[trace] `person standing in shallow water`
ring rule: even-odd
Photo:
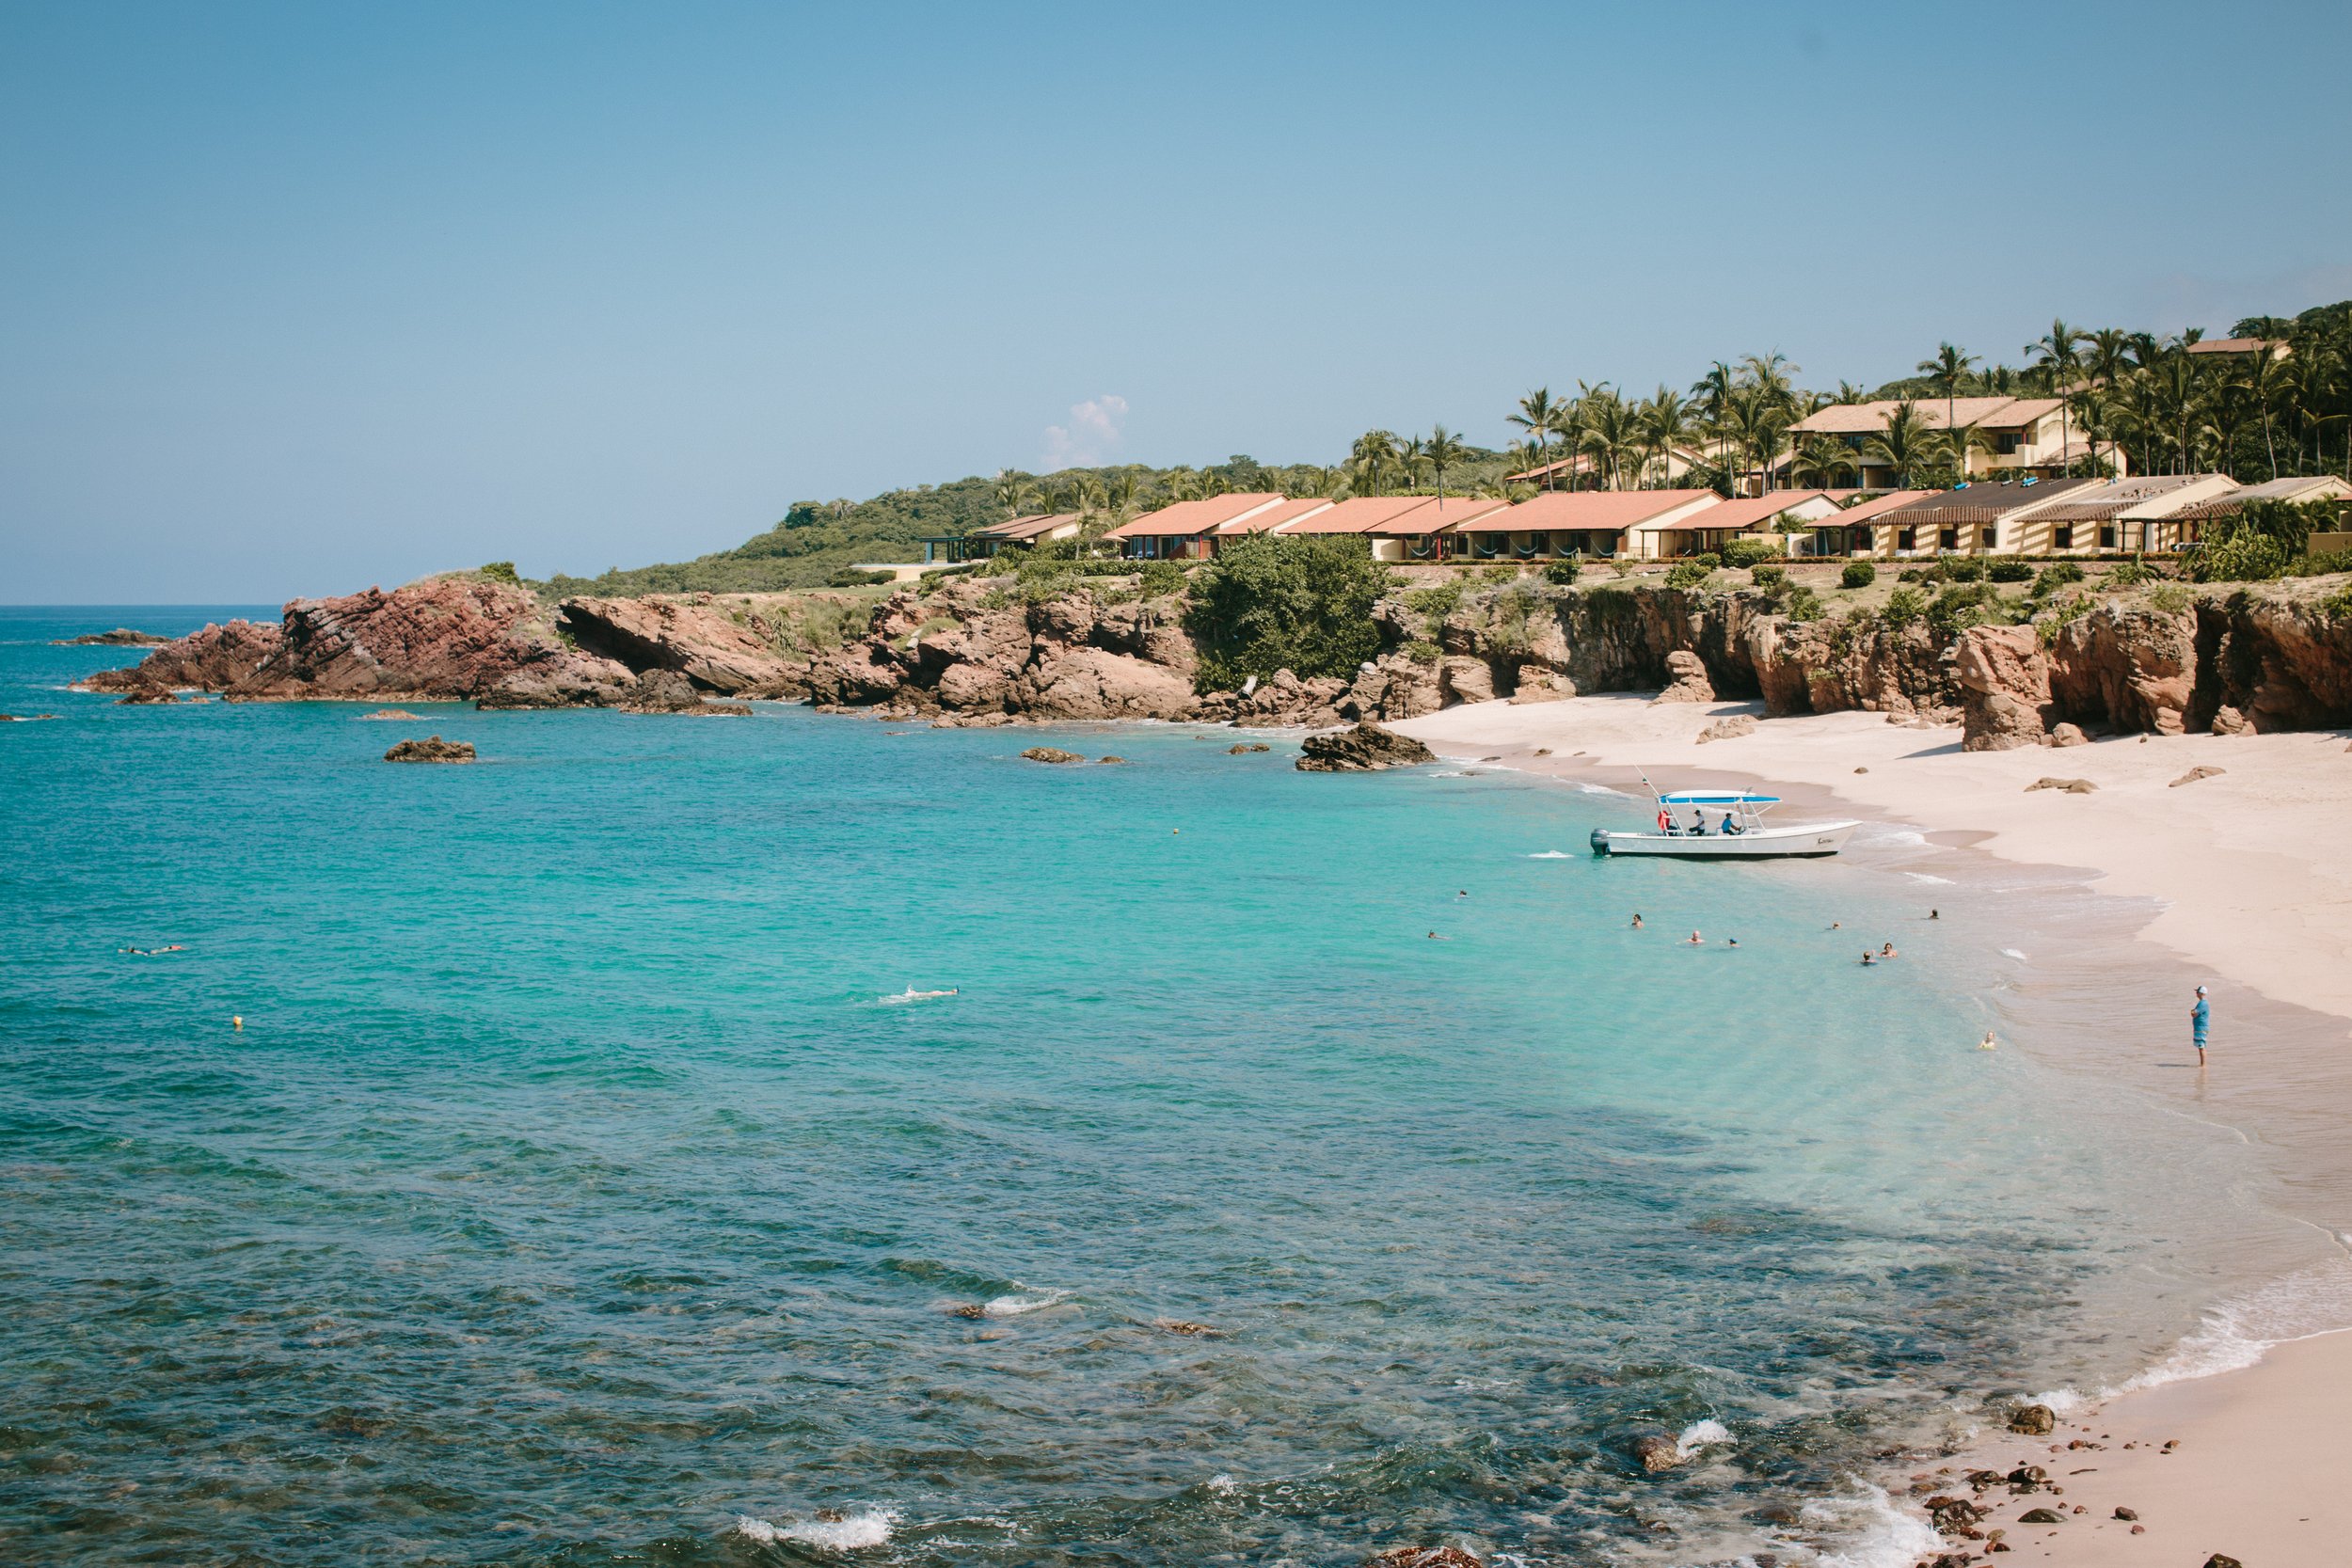
[[[2207,988],[2201,984],[2196,988],[2194,1004],[2190,1011],[2193,1039],[2201,1069],[2206,1066],[2210,1011]]]

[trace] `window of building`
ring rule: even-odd
[[[1903,551],[1911,551],[1916,547],[1915,529],[1906,527],[1899,530],[1897,539],[1897,548]]]
[[[2019,435],[2014,433],[2003,433],[1996,436],[1995,440],[1996,451],[2002,455],[2013,455],[2019,449],[2021,438]]]
[[[1986,524],[1981,529],[1981,547],[1989,550],[1997,548],[1999,544],[1999,528],[1997,524]]]
[[[2073,548],[2074,529],[2071,524],[2054,525],[2053,533],[2053,547],[2061,550]]]
[[[2102,550],[2114,550],[2117,545],[2117,529],[2112,525],[2102,525],[2099,530],[2098,547]]]
[[[1959,530],[1955,528],[1943,528],[1939,533],[1939,548],[1943,550],[1956,550],[1960,547],[1959,541]]]

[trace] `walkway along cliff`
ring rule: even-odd
[[[691,712],[701,696],[810,701],[822,709],[963,725],[1141,718],[1312,727],[1404,719],[1466,701],[1536,702],[1606,690],[1663,690],[1690,700],[1760,700],[1768,716],[1857,709],[1962,726],[1970,750],[2071,741],[2074,731],[2285,730],[2352,726],[2352,623],[2336,578],[2160,594],[2126,590],[2075,600],[2030,624],[1963,626],[1851,611],[1798,621],[1782,594],[1624,583],[1559,588],[1525,578],[1432,605],[1426,593],[1381,599],[1372,611],[1381,651],[1351,673],[1308,678],[1274,670],[1245,691],[1202,691],[1182,595],[1145,596],[1134,578],[1102,578],[1027,601],[1005,579],[958,578],[873,600],[824,594],[571,598],[551,605],[523,589],[467,575],[336,598],[294,600],[276,627],[241,621],[207,627],[85,685],[135,699],[196,688],[236,700],[468,700],[486,708],[591,706]]]

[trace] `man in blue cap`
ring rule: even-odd
[[[2210,1013],[2207,987],[2201,984],[2195,990],[2196,1000],[2190,1011],[2193,1039],[2201,1069],[2206,1065],[2207,1041]]]

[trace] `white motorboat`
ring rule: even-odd
[[[1779,798],[1735,790],[1692,790],[1656,795],[1659,807],[1657,832],[1617,832],[1595,829],[1590,841],[1596,856],[1645,855],[1690,859],[1756,859],[1831,856],[1838,853],[1858,824],[1843,821],[1787,826],[1767,826],[1763,814],[1780,802]]]

